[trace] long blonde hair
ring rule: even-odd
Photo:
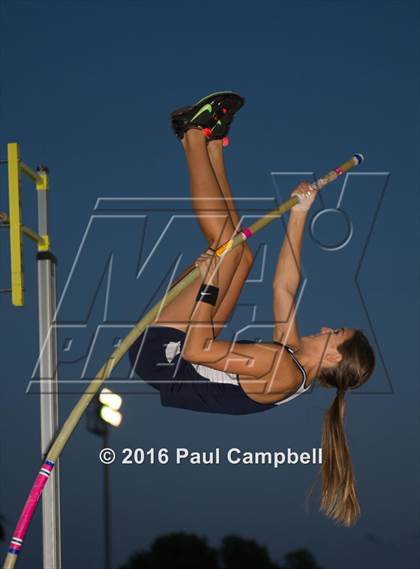
[[[360,516],[360,507],[357,497],[352,464],[344,427],[345,407],[345,392],[349,389],[355,389],[365,383],[373,372],[375,364],[375,358],[373,350],[366,337],[360,330],[356,330],[353,336],[337,347],[343,358],[336,367],[330,368],[323,368],[318,376],[319,383],[323,386],[329,388],[336,388],[336,395],[324,418],[322,438],[323,460],[321,468],[321,496],[320,509],[329,517],[341,524],[347,526],[352,526]]]

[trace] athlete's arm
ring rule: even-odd
[[[182,357],[188,361],[199,364],[207,365],[215,369],[231,373],[250,376],[257,378],[265,375],[270,372],[278,358],[278,347],[260,344],[244,344],[218,340],[214,339],[211,319],[213,306],[203,302],[198,302],[190,321],[191,322],[184,345]]]
[[[285,237],[280,251],[273,281],[273,310],[274,318],[273,339],[298,347],[300,342],[296,321],[296,294],[301,278],[300,268],[301,264],[301,253],[304,230],[307,214],[315,198],[316,192],[310,188],[308,182],[303,182],[290,194],[299,196],[301,201],[291,209]]]
[[[206,322],[210,323],[212,311],[211,305],[199,301],[197,309],[192,318],[192,324],[188,330],[182,357],[190,362],[207,366],[228,373],[238,374],[241,378],[241,388],[253,399],[261,403],[271,404],[278,400],[280,396],[286,393],[293,393],[296,389],[295,366],[284,350],[273,344],[256,343],[252,344],[232,343],[225,341],[214,340],[210,326],[206,326]]]

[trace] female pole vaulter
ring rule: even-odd
[[[223,149],[232,119],[245,101],[232,91],[211,94],[192,106],[172,112],[172,125],[183,146],[190,176],[193,205],[200,226],[210,247],[196,262],[202,277],[185,288],[175,300],[162,309],[159,315],[132,346],[129,353],[131,363],[139,376],[159,391],[162,405],[211,413],[248,414],[275,409],[306,392],[313,383],[336,390],[335,398],[324,419],[322,442],[323,452],[321,502],[321,510],[334,520],[348,526],[354,524],[360,514],[349,451],[344,429],[345,392],[363,385],[373,372],[375,361],[374,353],[365,335],[357,329],[322,327],[318,333],[300,337],[296,322],[295,296],[300,282],[300,256],[306,217],[316,195],[307,182],[303,182],[290,194],[299,196],[299,203],[291,209],[285,238],[278,259],[273,282],[273,303],[274,321],[272,342],[225,341],[217,339],[235,306],[252,264],[252,252],[245,242],[219,258],[212,252],[240,231],[240,219],[234,205],[224,166]]]

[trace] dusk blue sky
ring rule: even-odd
[[[164,465],[111,465],[114,568],[138,548],[147,548],[158,535],[182,530],[206,536],[215,547],[228,532],[255,539],[268,547],[276,561],[292,549],[308,547],[325,569],[413,569],[419,566],[419,280],[419,4],[414,1],[280,1],[242,2],[38,1],[0,1],[1,90],[0,95],[0,159],[5,159],[7,142],[19,141],[23,160],[30,165],[47,164],[51,172],[50,216],[53,251],[58,256],[59,344],[61,391],[59,420],[63,423],[82,390],[81,381],[94,376],[116,343],[163,292],[177,260],[184,269],[206,246],[188,200],[189,184],[182,149],[169,127],[169,113],[214,91],[232,89],[242,94],[247,102],[233,123],[226,161],[233,192],[248,224],[286,198],[299,181],[314,179],[361,151],[365,163],[324,190],[310,212],[303,250],[303,269],[306,279],[299,308],[300,333],[309,334],[323,325],[362,327],[376,349],[377,367],[368,385],[347,397],[346,425],[363,517],[353,529],[338,527],[319,513],[316,491],[306,513],[303,499],[317,472],[316,466],[220,466]],[[124,425],[111,433],[111,446],[119,453],[125,448],[168,448],[172,457],[177,447],[204,450],[239,448],[245,450],[305,450],[320,446],[322,418],[334,395],[321,387],[272,411],[248,416],[208,415],[162,407],[153,389],[130,376],[127,357],[114,372],[110,387],[123,395]],[[38,358],[36,256],[31,243],[25,245],[26,307],[13,309],[7,294],[0,297],[2,394],[0,401],[0,513],[5,516],[7,540],[0,548],[3,555],[40,463],[39,406],[36,384],[26,391]],[[102,466],[97,458],[101,439],[87,432],[84,417],[61,456],[63,569],[103,568],[102,531]],[[279,219],[251,240],[255,264],[224,337],[271,339],[271,281],[285,226]],[[37,510],[17,566],[23,569],[41,568],[41,508]],[[36,191],[26,182],[22,198],[25,224],[36,228]],[[0,289],[9,285],[8,232],[0,233]],[[0,166],[0,210],[8,210],[6,167]]]

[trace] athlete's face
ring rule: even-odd
[[[320,328],[318,333],[306,336],[307,341],[310,345],[312,351],[323,355],[323,365],[336,365],[341,358],[341,356],[338,351],[338,347],[344,342],[352,337],[354,333],[354,330],[347,328],[333,328],[325,326]]]

